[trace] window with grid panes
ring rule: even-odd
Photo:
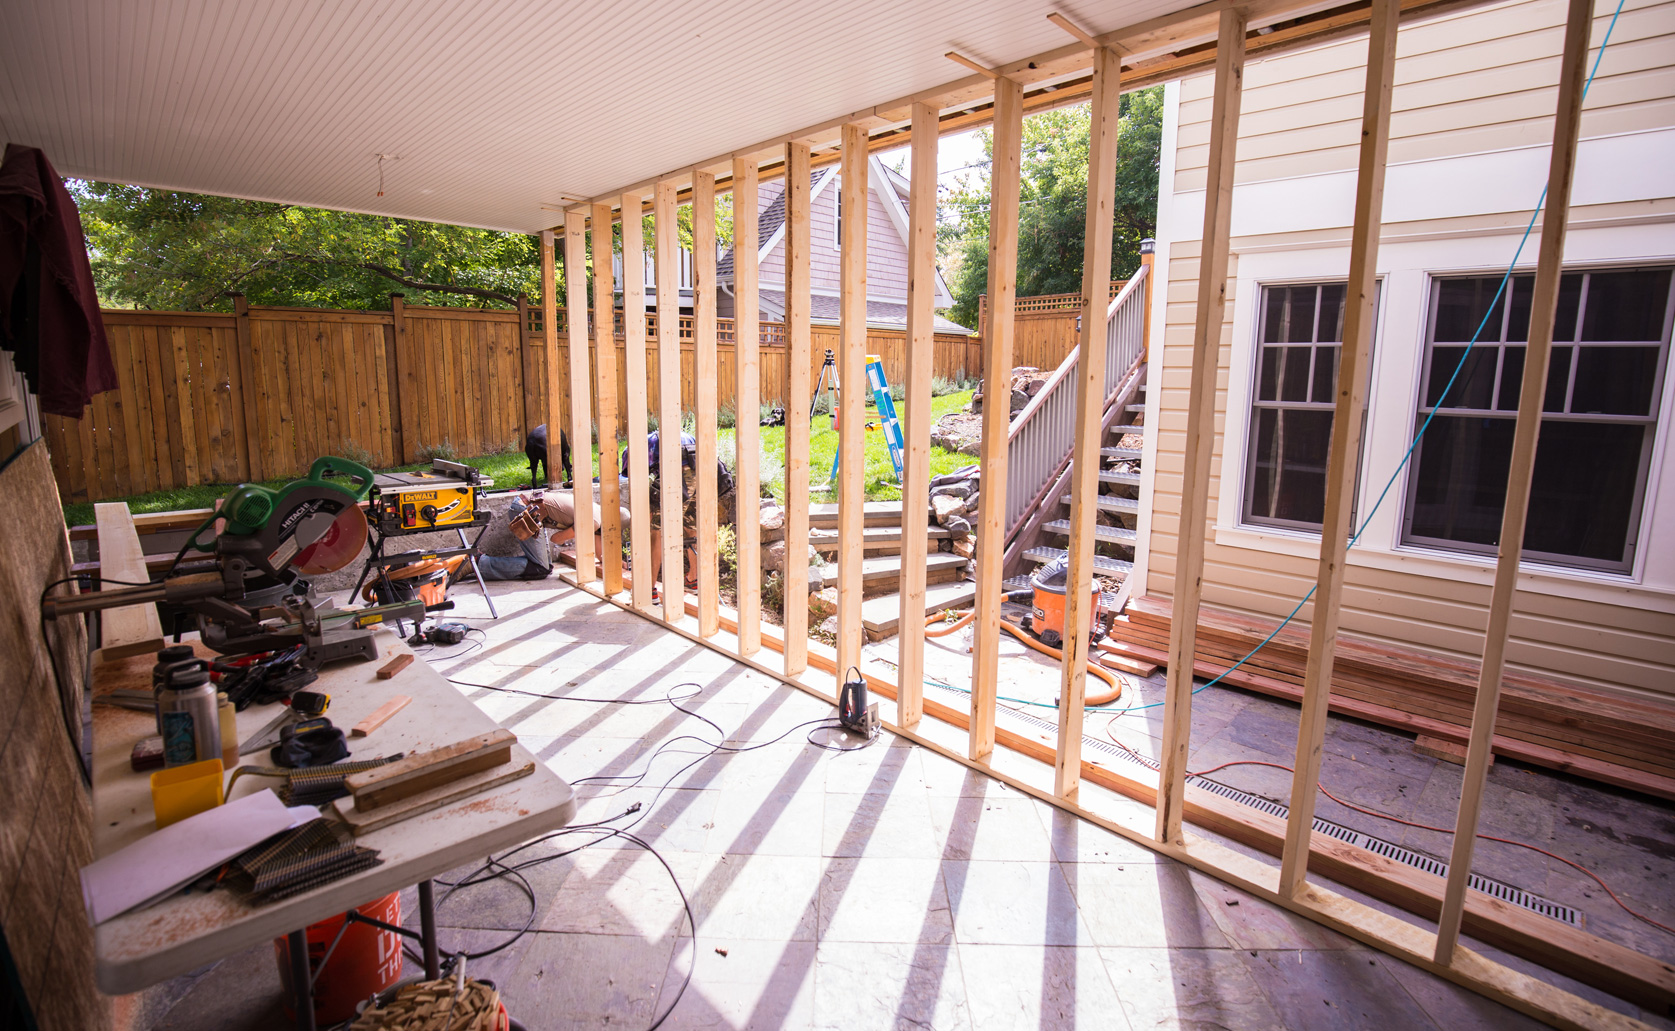
[[[1632,567],[1669,348],[1672,316],[1671,268],[1579,270],[1562,275],[1523,548],[1531,560],[1615,571]],[[1434,279],[1429,335],[1416,427],[1434,410],[1438,413],[1415,452],[1403,532],[1407,542],[1492,554],[1498,544],[1532,301],[1533,275],[1512,276],[1506,296],[1495,299],[1501,276]],[[1482,323],[1482,333],[1468,354],[1466,345]]]
[[[1323,518],[1328,452],[1334,413],[1336,380],[1344,319],[1346,286],[1345,282],[1263,287],[1242,516],[1245,523],[1318,530]]]

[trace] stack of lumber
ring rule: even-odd
[[[1632,700],[1534,675],[1510,672],[1504,679],[1493,750],[1496,754],[1675,800],[1675,708]],[[1339,635],[1330,700],[1332,711],[1447,742],[1466,742],[1479,673],[1477,662],[1430,655]],[[1291,625],[1222,682],[1232,686],[1300,701],[1308,648],[1308,628]],[[1201,677],[1217,676],[1260,644],[1277,622],[1206,607],[1201,610],[1196,640],[1195,673]],[[1169,602],[1148,597],[1133,600],[1111,630],[1113,652],[1133,660],[1167,663],[1171,616]]]

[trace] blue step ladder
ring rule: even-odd
[[[885,438],[893,463],[897,482],[901,483],[904,475],[903,460],[905,445],[889,385],[885,377],[880,355],[867,355],[866,376],[873,395]],[[829,481],[835,484],[838,477],[841,453],[835,455]]]

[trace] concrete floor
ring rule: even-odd
[[[678,741],[656,759],[641,786],[586,789],[577,824],[617,815],[635,801],[647,804],[634,828],[667,860],[698,917],[695,945],[671,876],[651,854],[610,840],[527,870],[536,898],[533,930],[468,969],[499,984],[512,1014],[530,1028],[645,1028],[673,1001],[690,963],[696,972],[665,1028],[766,1028],[1498,1028],[1539,1026],[1515,1013],[1132,844],[932,752],[886,735],[865,750],[841,753],[813,748],[800,728],[764,749],[710,756],[697,740]],[[659,744],[715,731],[659,700],[701,688],[684,706],[719,724],[731,744],[762,742],[832,712],[826,704],[614,607],[550,582],[492,585],[502,617],[491,623],[474,589],[455,588],[456,614],[485,629],[487,644],[439,650],[430,659],[449,676],[473,683],[653,704],[556,701],[461,687],[566,779],[642,770]],[[263,945],[168,985],[172,1006],[156,1028],[284,1028],[273,950]],[[503,880],[462,890],[440,906],[443,949],[486,949],[509,941],[531,916],[528,900]],[[1215,689],[1198,696],[1194,764],[1219,745],[1272,749],[1289,738],[1265,701]],[[1361,744],[1334,733],[1328,783],[1350,762],[1378,769],[1398,762],[1385,743]],[[1397,796],[1433,797],[1447,788],[1441,768]],[[1370,805],[1392,805],[1375,776],[1349,789]],[[579,833],[531,848],[525,856],[553,855],[588,839]],[[1418,776],[1405,765],[1390,784]],[[1038,675],[1019,666],[1020,684]]]

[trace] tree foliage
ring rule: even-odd
[[[251,304],[352,309],[381,309],[392,291],[407,294],[410,303],[495,307],[513,306],[521,292],[536,303],[540,288],[539,245],[534,236],[410,220],[89,181],[68,183],[80,209],[96,284],[103,305],[164,310],[231,310],[233,294],[243,293]],[[724,245],[731,240],[731,198],[718,202],[717,235]],[[691,208],[677,209],[681,246],[691,246]],[[561,238],[557,274],[562,304],[564,280]],[[646,246],[651,251],[651,218],[642,220]],[[620,225],[614,228],[613,250],[620,251]]]
[[[1023,121],[1017,285],[1018,296],[1080,292],[1082,280],[1091,107],[1084,104],[1031,115]],[[1121,103],[1113,239],[1112,278],[1124,278],[1138,268],[1140,240],[1155,234],[1161,132],[1162,86],[1123,95]],[[989,173],[986,165],[974,174],[963,178],[943,201],[939,242],[955,302],[948,317],[964,325],[977,326],[978,297],[987,291],[989,220]],[[986,129],[979,134],[992,160],[992,134]]]

